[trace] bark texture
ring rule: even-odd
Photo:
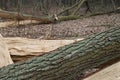
[[[117,27],[101,33],[97,34],[93,37],[88,38],[82,41],[79,41],[75,43],[62,47],[59,48],[47,54],[33,58],[33,59],[23,62],[22,62],[4,67],[0,69],[0,79],[3,80],[78,80],[85,72],[86,71],[92,68],[97,67],[102,64],[110,60],[115,58],[120,57],[120,27]]]

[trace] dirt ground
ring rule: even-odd
[[[99,33],[113,27],[117,27],[120,26],[120,14],[116,14],[114,13],[112,14],[106,15],[102,15],[90,17],[76,20],[65,21],[53,24],[47,24],[31,25],[20,26],[12,27],[1,27],[0,29],[0,33],[5,37],[22,37],[38,39],[72,39],[77,37],[78,38],[83,37],[87,37],[94,34]]]

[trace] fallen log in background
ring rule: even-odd
[[[26,14],[19,13],[17,12],[13,12],[2,10],[0,10],[0,17],[8,19],[17,20],[15,21],[20,20],[18,21],[23,20],[34,20],[39,21],[36,23],[43,23],[41,24],[49,23],[53,23],[56,18],[56,17],[60,18],[57,20],[60,21],[72,20],[80,18],[80,16],[73,15],[71,16],[57,16],[55,17],[56,16],[50,17],[51,16],[44,17],[34,16]]]
[[[43,40],[31,39],[16,37],[18,38],[4,38],[4,40],[8,46],[9,51],[12,56],[13,61],[16,61],[14,62],[19,61],[26,60],[26,59],[36,56],[41,55],[46,52],[49,52],[58,48],[62,46],[67,45],[74,42],[78,41],[83,40],[83,38],[79,39],[71,40]]]
[[[0,17],[3,18],[9,19],[16,20],[16,24],[18,24],[17,21],[19,21],[20,25],[22,24],[23,25],[30,24],[34,23],[32,24],[39,24],[37,23],[41,24],[39,23],[44,24],[48,23],[46,24],[53,23],[62,21],[73,20],[83,18],[94,16],[107,14],[112,13],[116,13],[114,12],[119,13],[118,10],[119,12],[119,8],[116,9],[112,11],[106,12],[97,13],[97,12],[93,14],[91,13],[92,14],[80,15],[70,15],[66,16],[65,14],[65,16],[61,16],[58,14],[59,15],[53,14],[57,16],[52,16],[54,15],[44,17],[40,16],[34,16],[26,14],[19,13],[17,12],[13,12],[2,10],[0,8]],[[12,22],[8,23],[10,24],[14,23]],[[31,19],[31,23],[29,22]],[[81,1],[84,2],[84,1],[85,0]],[[24,21],[21,21],[22,20]]]
[[[10,54],[8,50],[8,48],[5,42],[4,41],[3,37],[0,35],[0,67],[6,66],[13,63],[12,58],[11,60]]]
[[[46,17],[32,16],[33,15],[22,14],[17,12],[13,12],[2,10],[0,8],[0,17],[8,19],[19,20],[36,20],[40,22],[38,23],[50,23],[54,20],[50,19],[52,18]]]
[[[12,21],[0,22],[0,27],[10,27],[22,25],[35,24],[39,24],[41,22],[34,20],[24,20],[20,21]]]
[[[72,20],[80,18],[82,16],[77,15],[79,16],[74,15],[66,16],[58,16],[55,17],[54,15],[53,17],[49,16],[46,17],[34,16],[26,14],[19,13],[17,12],[13,12],[2,10],[0,10],[0,17],[8,19],[17,20],[33,20],[40,21],[36,23],[44,23],[42,24],[49,23],[53,23],[56,18],[57,17],[59,18],[58,19],[58,21],[61,21]]]
[[[10,65],[6,67],[0,69],[0,79],[2,80],[25,79],[30,80],[28,79],[37,80],[35,79],[44,80],[77,80],[83,76],[86,71],[95,67],[97,67],[102,64],[105,63],[110,60],[115,58],[120,57],[120,27],[116,27],[118,28],[111,29],[102,33],[96,35],[90,38],[62,47],[41,56],[36,57],[30,60],[24,61],[26,62],[21,62],[16,64]]]

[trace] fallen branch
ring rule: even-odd
[[[40,22],[41,23],[51,23],[53,20],[51,18],[47,17],[42,17],[29,15],[25,14],[19,13],[19,16],[17,12],[13,12],[2,10],[0,10],[0,17],[9,19],[18,20],[36,20]]]
[[[102,15],[112,13],[116,13],[120,10],[118,7],[117,9],[112,11],[101,13],[96,13],[83,16],[84,15],[75,15],[61,16],[57,16],[57,20],[56,17],[40,17],[29,15],[23,14],[19,14],[19,17],[16,12],[12,12],[0,10],[0,17],[10,19],[16,20],[15,19],[19,20],[23,20],[24,21],[19,21],[19,25],[18,22],[16,21],[4,22],[0,23],[1,24],[0,27],[12,26],[13,24],[13,26],[20,25],[33,24],[38,24],[41,23],[42,24],[49,23],[47,24],[61,21],[73,20],[77,19],[90,17],[93,16]]]
[[[58,21],[62,21],[73,20],[83,18],[83,16],[77,15],[70,15],[68,16],[62,16],[58,17]]]

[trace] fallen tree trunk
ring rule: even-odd
[[[38,23],[51,23],[53,21],[52,18],[45,17],[41,17],[37,16],[36,17],[31,15],[23,14],[17,12],[13,12],[2,10],[0,10],[0,17],[9,19],[18,20],[36,20],[40,22]]]
[[[60,16],[58,17],[58,21],[64,21],[71,20],[75,20],[81,18],[83,18],[83,16],[77,15],[70,15],[68,16]]]
[[[8,66],[0,69],[0,79],[3,80],[14,80],[20,79],[30,80],[28,79],[34,80],[38,80],[36,79],[43,80],[78,80],[86,71],[95,67],[97,67],[102,64],[105,63],[110,60],[120,57],[120,27],[118,27],[101,33],[94,36],[95,37],[88,38],[82,41],[77,42],[63,47],[57,49],[51,52],[47,52],[50,54],[45,54],[41,56],[39,56],[27,61],[11,65]]]
[[[12,21],[0,22],[0,27],[10,27],[23,25],[35,24],[39,24],[41,22],[34,20],[24,20],[20,21],[19,22],[17,21]]]
[[[9,12],[10,11],[0,10],[0,17],[2,17],[2,18],[6,18],[6,19],[13,19],[13,20],[36,20],[36,21],[33,21],[33,22],[38,24],[38,23],[53,23],[55,21],[56,17],[50,17],[48,16],[48,17],[31,16],[33,15],[21,14],[20,12],[19,14],[17,12]],[[58,16],[59,19],[57,20],[56,21],[66,21],[66,20],[74,20],[74,19],[77,19],[80,18],[80,16],[72,15],[72,16]],[[26,24],[25,22],[24,24]],[[23,21],[22,21],[23,22]],[[31,23],[32,23],[32,22]],[[29,24],[30,24],[30,23]],[[13,26],[14,26],[14,25]]]
[[[16,20],[20,20],[21,21],[16,21],[2,22],[0,23],[0,27],[16,26],[22,25],[35,24],[41,24],[39,23],[43,24],[47,24],[57,22],[63,21],[72,20],[83,18],[94,16],[107,14],[116,12],[120,10],[118,7],[117,9],[109,12],[101,13],[96,13],[83,16],[84,15],[75,15],[61,16],[57,15],[55,16],[51,16],[43,17],[35,16],[24,14],[19,13],[19,15],[17,12],[13,12],[2,10],[0,10],[0,17],[10,19]]]
[[[21,21],[17,22],[19,21],[14,22],[12,21],[9,23],[8,22],[4,23],[6,22],[2,23],[0,23],[2,25],[3,24],[3,27],[6,26],[4,27],[9,26],[10,23],[10,27],[11,26],[22,25],[31,24],[39,24],[39,23],[43,24],[47,24],[57,22],[71,20],[79,19],[82,18],[94,16],[107,14],[112,13],[116,13],[114,12],[119,13],[118,11],[120,10],[118,7],[117,9],[116,9],[112,11],[100,13],[96,13],[92,14],[92,13],[88,15],[82,16],[84,15],[76,15],[72,14],[74,15],[63,16],[59,16],[59,14],[55,16],[39,17],[41,16],[34,16],[26,14],[22,14],[20,13],[18,14],[17,12],[13,12],[2,10],[0,10],[0,17],[9,19],[18,20],[24,20],[22,21]],[[84,2],[84,1],[85,0],[81,1]],[[12,25],[11,25],[12,23],[14,24]],[[7,25],[5,24],[8,23]],[[31,19],[31,23],[30,21]],[[75,12],[76,14],[76,11]]]
[[[55,17],[43,17],[35,16],[24,14],[19,13],[19,14],[16,12],[11,12],[3,10],[0,10],[0,17],[10,19],[17,20],[36,20],[36,24],[37,23],[50,23],[54,22]],[[58,21],[63,21],[76,19],[80,18],[80,16],[72,15],[73,16],[69,15],[71,16],[58,16],[59,20],[58,18]],[[38,21],[40,22],[37,22]],[[34,22],[35,22],[35,21],[34,21]]]
[[[71,40],[44,40],[30,39],[23,38],[17,37],[19,38],[4,38],[4,41],[7,45],[10,53],[14,62],[26,60],[32,57],[44,54],[45,52],[49,52],[58,48],[62,46],[67,45],[74,42],[78,41],[83,40],[83,38],[79,39]]]

